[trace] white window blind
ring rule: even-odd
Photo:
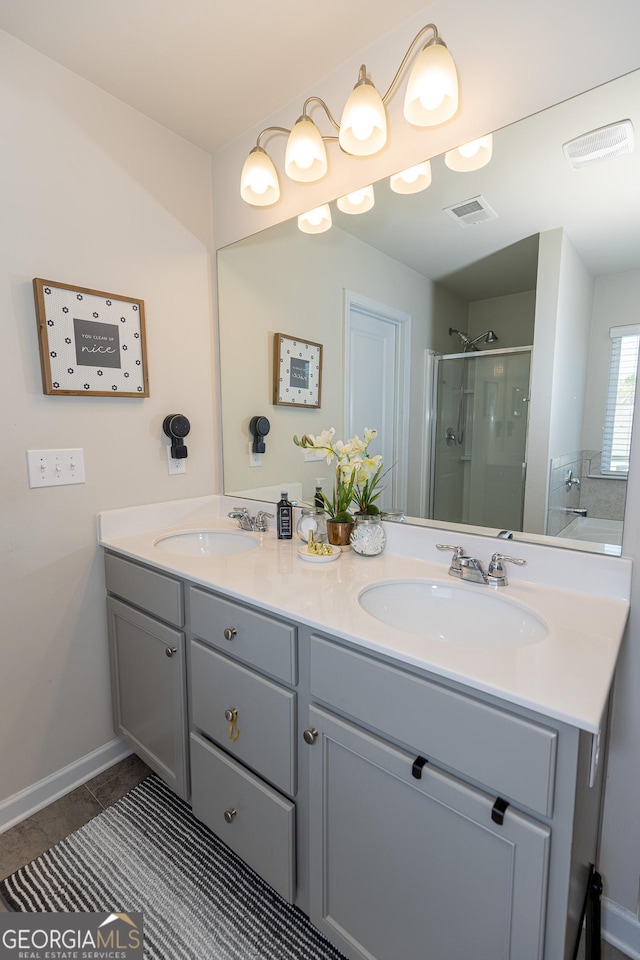
[[[612,327],[610,331],[611,341],[611,351],[607,400],[604,425],[601,473],[628,474],[629,460],[640,341],[640,324],[621,327]]]

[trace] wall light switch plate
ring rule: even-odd
[[[186,458],[176,459],[171,456],[171,448],[167,446],[168,471],[169,475],[184,474],[186,473]]]
[[[85,473],[83,453],[82,448],[66,449],[26,450],[29,485],[31,488],[51,486],[58,486],[85,483]]]

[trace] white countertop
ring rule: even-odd
[[[157,538],[172,532],[222,528],[235,531],[238,524],[225,516],[235,502],[220,496],[106,512],[98,516],[98,541],[106,548],[253,605],[265,611],[299,621],[369,649],[594,733],[599,731],[629,610],[631,560],[559,550],[554,547],[498,541],[494,538],[453,533],[447,538],[446,531],[385,523],[388,540],[385,552],[376,557],[361,557],[349,550],[334,562],[314,564],[302,561],[297,553],[301,540],[278,541],[274,529],[256,537],[259,546],[245,553],[219,557],[187,557],[162,552],[154,545]],[[548,625],[548,637],[527,646],[490,650],[468,646],[454,646],[429,635],[429,623],[417,623],[414,635],[381,624],[360,607],[357,597],[364,588],[378,581],[426,578],[473,591],[491,591],[496,588],[453,580],[447,576],[449,556],[435,550],[435,542],[461,543],[469,553],[486,562],[496,549],[526,559],[527,567],[508,566],[509,584],[499,594],[531,610]],[[249,507],[253,514],[261,504],[251,503]]]

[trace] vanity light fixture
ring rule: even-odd
[[[298,182],[315,182],[326,175],[328,167],[325,143],[337,140],[343,152],[356,156],[370,156],[382,150],[387,141],[387,122],[385,105],[396,88],[405,69],[417,46],[427,34],[431,35],[416,58],[409,77],[404,104],[404,118],[414,126],[427,127],[443,123],[455,115],[458,108],[458,77],[454,61],[435,24],[431,23],[421,29],[410,45],[386,93],[382,97],[367,74],[366,65],[361,66],[356,84],[345,105],[340,124],[336,121],[327,105],[321,98],[312,96],[305,101],[302,114],[292,129],[275,126],[267,127],[259,134],[256,144],[245,161],[241,177],[241,197],[253,206],[266,206],[277,202],[280,196],[280,188],[276,169],[261,141],[271,134],[286,134],[288,138],[285,159],[285,175]],[[308,113],[308,108],[315,103],[322,107],[336,132],[330,136],[322,135]]]
[[[448,168],[457,172],[469,172],[477,170],[489,163],[492,155],[492,135],[488,134],[445,153],[445,163]]]
[[[323,138],[314,122],[304,112],[291,131],[288,137],[285,156],[285,172],[290,179],[299,182],[312,182],[320,179],[326,174],[328,166],[327,154]]]
[[[390,181],[390,187],[393,192],[400,194],[413,194],[421,191],[429,187],[432,181],[431,164],[429,159],[405,170],[391,176]]]
[[[298,228],[303,232],[309,234],[317,234],[322,233],[330,229],[332,224],[331,212],[328,203],[298,216]]]
[[[267,206],[273,204],[279,199],[280,193],[279,183],[275,166],[264,149],[258,144],[250,153],[244,164],[241,177],[241,196],[244,201],[255,206]]]
[[[369,211],[374,205],[375,201],[373,185],[369,185],[340,198],[336,202],[338,209],[347,214],[360,214]]]

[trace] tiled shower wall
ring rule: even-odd
[[[569,511],[579,508],[587,510],[587,517],[611,520],[623,520],[627,485],[626,479],[611,478],[600,476],[600,451],[583,450],[555,458],[551,461],[549,485],[549,505],[547,523],[547,535],[556,536],[577,516]],[[566,483],[569,469],[574,477],[580,479],[580,485],[574,485],[568,490]]]

